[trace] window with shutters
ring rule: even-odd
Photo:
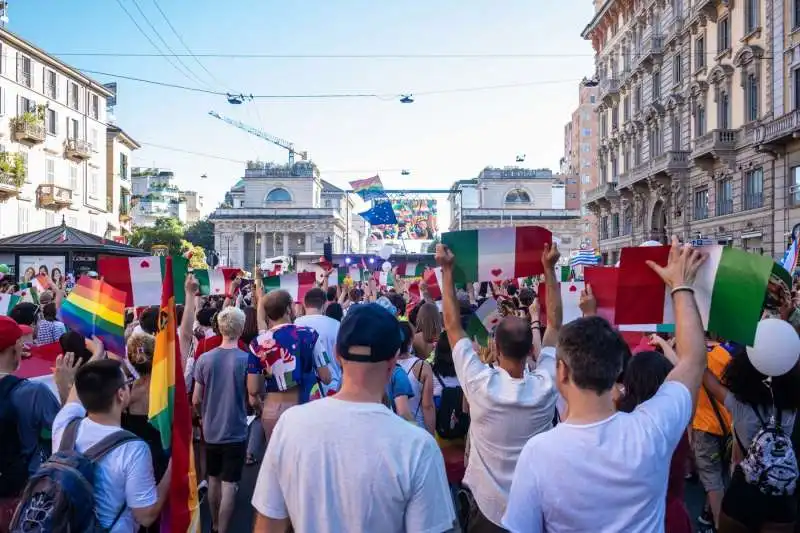
[[[29,230],[29,217],[30,213],[29,208],[20,205],[18,209],[18,233],[27,233]]]
[[[73,192],[77,191],[78,187],[78,168],[76,164],[70,164],[69,171],[69,182],[70,188]]]
[[[717,51],[718,55],[730,50],[731,46],[731,41],[730,20],[728,16],[719,19],[717,23],[717,38],[718,42]]]
[[[704,188],[694,192],[694,220],[702,220],[708,218],[708,208],[709,198],[708,189]]]
[[[705,67],[706,63],[706,57],[705,40],[702,36],[695,39],[695,71]]]
[[[22,96],[18,96],[18,117],[27,112],[33,112],[35,109],[35,103],[31,100]]]
[[[744,177],[744,190],[743,207],[745,210],[756,209],[763,206],[763,169],[759,168],[745,172]]]
[[[67,138],[76,140],[79,139],[79,124],[78,120],[69,118],[67,120]]]
[[[719,129],[728,129],[730,126],[730,111],[731,113],[730,98],[727,91],[721,91],[719,95],[718,102],[717,116]]]
[[[78,220],[76,216],[71,216],[67,218],[67,224],[71,227],[78,228]]]
[[[47,228],[54,227],[55,225],[55,214],[51,212],[47,212],[45,215],[45,225]]]
[[[653,101],[658,101],[661,97],[661,77],[660,72],[657,71],[652,74],[652,95]]]
[[[90,94],[90,117],[94,119],[99,119],[99,97],[95,94]]]
[[[99,147],[98,132],[95,128],[90,131],[90,145],[91,143],[90,149],[95,152],[98,152]]]
[[[673,84],[679,84],[683,81],[682,64],[682,57],[680,52],[673,57]]]
[[[718,181],[716,187],[716,197],[715,201],[716,207],[716,215],[719,216],[731,214],[733,213],[733,180],[730,178],[726,178]]]
[[[57,114],[54,109],[48,108],[46,111],[46,129],[48,134],[53,135],[57,135]]]
[[[6,107],[6,89],[2,87],[0,87],[0,116],[6,115],[7,110]],[[0,55],[0,62],[2,62],[2,58]]]
[[[758,0],[745,0],[744,4],[745,18],[745,33],[748,34],[754,32],[758,28],[759,18],[759,4]]]
[[[68,104],[72,109],[79,110],[79,86],[75,83],[69,81],[68,88]]]
[[[57,99],[57,79],[55,71],[45,69],[45,82],[44,91],[46,96],[52,99]]]
[[[89,195],[96,195],[98,187],[98,173],[95,171],[90,172],[89,187]]]
[[[55,184],[55,160],[51,158],[46,158],[46,184]]]
[[[90,233],[97,235],[99,235],[99,225],[97,221],[93,218],[90,222]]]
[[[27,87],[32,87],[32,63],[30,58],[21,54],[17,54],[17,82]]]
[[[759,119],[759,83],[758,79],[753,73],[747,76],[745,91],[746,90],[745,96],[746,104],[746,119],[751,122]]]

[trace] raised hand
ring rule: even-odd
[[[444,244],[437,244],[436,249],[435,258],[438,265],[444,268],[450,269],[454,265],[455,257],[451,250]]]
[[[544,249],[542,255],[542,263],[546,271],[550,271],[554,269],[560,257],[560,252],[559,252],[557,243],[553,242],[552,244],[545,244]]]
[[[652,261],[646,261],[647,265],[656,272],[670,289],[677,287],[688,286],[692,286],[699,268],[703,263],[707,256],[698,250],[688,245],[681,245],[676,235],[673,237],[667,265],[663,267]]]
[[[597,309],[597,303],[590,284],[586,284],[585,289],[580,292],[579,305],[584,317],[595,316]]]

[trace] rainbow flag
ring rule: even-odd
[[[124,305],[126,294],[103,281],[83,276],[78,281],[68,297],[63,303],[60,310],[60,319],[69,329],[77,331],[87,338],[97,336],[103,343],[108,351],[121,356],[125,356],[124,327]]]
[[[349,182],[353,190],[353,192],[357,194],[365,201],[376,199],[383,199],[387,198],[383,185],[378,175],[372,176],[374,177]]]
[[[179,533],[200,531],[199,506],[192,440],[191,415],[186,387],[183,376],[180,349],[176,338],[177,330],[172,265],[173,257],[167,257],[162,289],[160,313],[151,378],[148,416],[151,424],[160,432],[162,447],[171,455],[172,471],[170,497],[162,512],[161,531]]]

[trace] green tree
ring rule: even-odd
[[[184,238],[192,243],[196,246],[199,246],[207,250],[214,250],[214,223],[206,219],[202,219],[185,228]]]
[[[145,250],[150,251],[153,245],[167,245],[170,255],[181,255],[181,242],[184,237],[184,227],[177,218],[162,218],[157,219],[153,227],[138,227],[134,229],[132,236],[129,242],[134,246]]]

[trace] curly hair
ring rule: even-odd
[[[127,352],[128,358],[135,370],[141,375],[148,375],[151,373],[154,353],[155,349],[155,337],[146,333],[136,333],[129,338],[127,344]]]
[[[752,365],[744,347],[737,346],[732,352],[731,359],[726,366],[722,376],[722,382],[739,402],[751,405],[762,406],[772,406],[774,397],[774,405],[781,410],[791,410],[800,408],[800,371],[796,365],[791,371],[784,375],[771,378],[771,386],[766,383],[767,376],[761,373]]]

